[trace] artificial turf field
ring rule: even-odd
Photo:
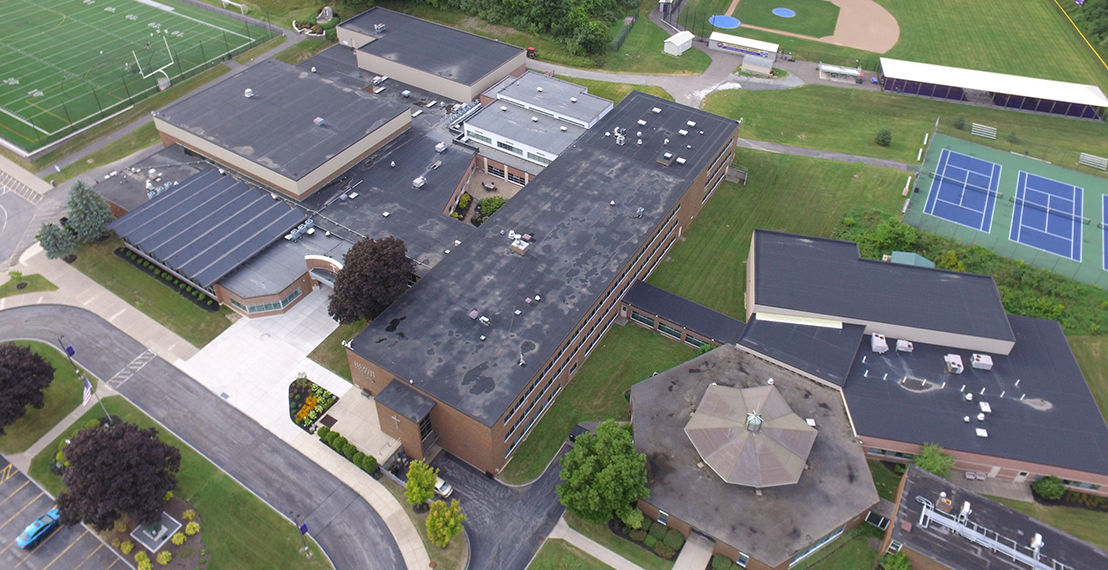
[[[1,0],[0,5],[0,136],[29,152],[113,113],[158,90],[157,78],[167,76],[173,80],[194,74],[213,62],[221,61],[228,52],[238,53],[274,34],[171,0]]]

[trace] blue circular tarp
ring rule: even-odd
[[[796,13],[792,10],[787,8],[776,8],[772,10],[773,14],[779,17],[786,18],[790,18],[795,17]]]
[[[725,29],[732,29],[740,27],[741,23],[738,19],[731,16],[721,15],[713,15],[708,19],[709,23],[715,27]]]

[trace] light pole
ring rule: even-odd
[[[311,558],[312,554],[307,545],[306,542],[305,536],[307,532],[307,524],[299,524],[299,515],[292,511],[289,511],[288,513],[298,528],[299,533],[302,540],[303,550],[307,558]]]

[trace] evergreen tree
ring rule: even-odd
[[[106,201],[96,189],[79,179],[71,188],[67,205],[69,210],[69,226],[76,234],[77,239],[82,242],[91,242],[104,237],[109,233],[105,226],[115,220]]]
[[[76,239],[73,233],[57,226],[53,224],[43,224],[38,235],[36,236],[49,259],[55,259],[68,257],[76,253]]]

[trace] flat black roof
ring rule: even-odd
[[[156,117],[206,140],[228,151],[294,180],[299,180],[329,160],[407,110],[404,106],[379,96],[341,84],[275,60],[267,60],[189,96],[183,98],[157,111]],[[324,119],[324,126],[318,126],[312,122],[318,117]],[[244,97],[245,89],[252,89],[253,97]]]
[[[665,219],[697,175],[714,158],[737,127],[738,122],[635,91],[614,110],[458,246],[431,271],[354,339],[351,350],[446,404],[489,426],[506,411],[543,363],[552,356],[643,243]],[[676,132],[692,119],[705,134],[691,133],[686,141],[693,147],[679,152],[688,164],[665,167],[657,162],[664,138],[677,138]],[[536,239],[525,256],[511,252],[508,231],[533,234]],[[644,133],[642,146],[632,139],[622,146],[603,134],[617,126]],[[492,321],[487,328],[468,316],[474,309]],[[541,302],[526,304],[523,299],[540,295]],[[520,353],[530,365],[519,367]],[[636,126],[639,119],[649,122],[647,127]],[[638,207],[644,209],[641,219],[635,216]]]
[[[763,354],[780,362],[839,386],[844,384],[851,369],[855,355],[862,340],[865,327],[860,325],[844,324],[841,329],[758,320],[755,314],[747,324],[739,344]]]
[[[892,522],[892,539],[948,567],[963,570],[1028,570],[1028,564],[1013,561],[1010,557],[969,540],[932,521],[925,528],[919,524],[924,506],[917,497],[938,506],[942,492],[951,500],[953,513],[956,517],[966,501],[970,503],[971,512],[967,519],[971,523],[989,530],[989,538],[1003,537],[1002,542],[1011,547],[1014,543],[1022,554],[1031,556],[1032,552],[1030,545],[1035,533],[1043,537],[1040,562],[1046,567],[1055,568],[1054,561],[1079,570],[1108,568],[1108,552],[1004,505],[966,489],[910,464],[899,500],[896,520]]]
[[[889,263],[861,258],[857,244],[852,242],[757,229],[754,233],[755,261],[755,302],[760,305],[849,319],[885,323],[1007,341],[1015,340],[992,276]]]
[[[649,498],[644,500],[693,526],[699,531],[740,550],[774,568],[856,516],[877,504],[879,500],[862,449],[856,442],[840,395],[835,389],[818,384],[730,345],[726,345],[634,385],[631,390],[632,416],[636,449],[647,455]],[[765,386],[769,378],[797,415],[815,420],[817,436],[807,460],[807,467],[796,484],[762,489],[760,496],[754,488],[726,483],[708,466],[700,466],[702,459],[683,430],[711,383],[738,388]]]
[[[108,201],[129,212],[148,202],[151,198],[145,182],[149,181],[155,187],[181,182],[212,165],[206,160],[186,153],[184,147],[175,144],[167,147],[153,146],[128,157],[138,161],[128,167],[120,168],[114,176],[97,180],[96,188]],[[149,174],[149,169],[154,169],[155,173],[152,179]]]
[[[369,54],[466,85],[474,84],[522,52],[522,48],[380,7],[373,8],[341,23],[340,26],[377,38],[357,49]],[[377,24],[385,24],[385,30],[379,33],[373,28]]]
[[[430,411],[436,405],[435,401],[414,390],[404,382],[397,380],[393,380],[374,398],[378,403],[398,413],[403,417],[418,424]]]
[[[108,225],[114,231],[128,243],[203,287],[208,287],[285,235],[306,218],[304,212],[259,190],[212,169],[207,169],[165,192]]]
[[[934,443],[948,449],[1108,475],[1108,428],[1057,321],[1008,315],[1017,340],[1009,356],[991,355],[993,366],[989,371],[972,368],[972,352],[918,343],[911,354],[895,351],[893,339],[889,339],[890,351],[877,356],[867,344],[859,349],[843,391],[858,435],[919,444]],[[963,374],[947,374],[943,356],[949,354],[960,354],[964,367]],[[992,409],[983,423],[976,420],[982,401]],[[901,382],[904,377],[928,381],[925,388],[915,381]],[[986,429],[987,438],[977,437],[975,428]],[[964,400],[965,393],[973,393],[973,401]]]
[[[725,344],[736,343],[743,334],[745,323],[642,281],[635,281],[622,298],[622,301],[640,308],[656,316],[674,323],[717,342]]]

